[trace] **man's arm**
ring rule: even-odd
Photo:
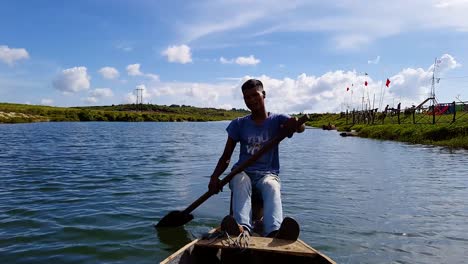
[[[282,124],[280,126],[281,129],[286,129],[288,132],[288,138],[291,138],[295,132],[300,133],[304,132],[305,128],[305,124],[300,124],[302,125],[298,126],[298,118],[296,117],[291,117]]]
[[[237,143],[237,142],[232,139],[232,138],[228,136],[224,150],[222,155],[218,161],[217,165],[214,170],[211,176],[210,177],[210,181],[208,187],[210,192],[214,193],[218,193],[221,189],[219,177],[228,167],[230,162],[231,157]]]

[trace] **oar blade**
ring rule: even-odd
[[[181,211],[172,211],[169,213],[160,220],[155,226],[156,228],[163,227],[176,227],[183,226],[194,218],[192,214],[185,213]]]

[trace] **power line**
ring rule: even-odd
[[[459,79],[468,78],[468,76],[459,76],[455,77],[442,77],[438,78],[441,80],[446,79]]]

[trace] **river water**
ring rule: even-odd
[[[195,219],[183,228],[157,231],[151,226],[169,211],[184,208],[206,191],[210,175],[224,147],[227,122],[187,123],[137,123],[78,122],[64,123],[0,124],[0,258],[2,263],[157,263],[189,241],[218,225],[223,216],[228,213],[229,193],[228,187],[195,210]],[[284,215],[295,217],[301,225],[301,239],[340,263],[464,263],[468,257],[468,151],[349,137],[343,138],[333,131],[309,129],[282,142],[280,152]]]

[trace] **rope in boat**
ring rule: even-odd
[[[250,235],[247,231],[243,231],[237,236],[238,237],[233,239],[226,231],[225,234],[226,238],[227,237],[227,246],[235,248],[243,249],[243,250],[248,248],[250,240]],[[223,242],[221,243],[224,243],[224,239]]]
[[[237,237],[234,237],[230,236],[227,232],[223,232],[217,231],[215,232],[202,237],[202,239],[207,239],[211,240],[207,244],[212,244],[216,242],[217,239],[222,239],[221,242],[223,246],[234,248],[238,248],[244,250],[248,248],[250,240],[250,235],[248,231],[244,231],[240,233]]]

